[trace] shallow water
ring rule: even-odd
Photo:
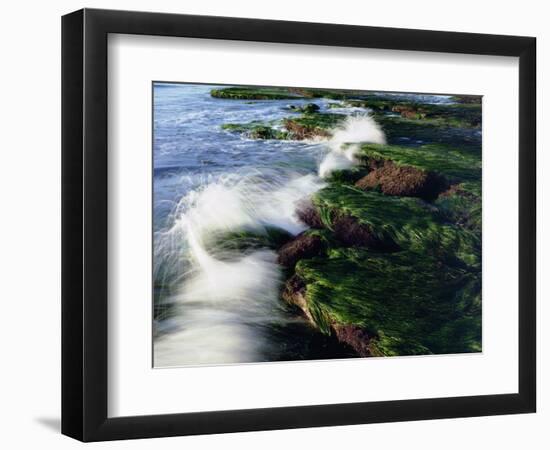
[[[294,215],[296,203],[322,187],[324,182],[317,174],[333,167],[344,167],[354,156],[350,153],[339,152],[337,142],[300,142],[246,139],[221,129],[223,123],[269,122],[296,114],[285,108],[289,104],[317,103],[324,111],[331,101],[326,99],[250,101],[211,98],[209,91],[217,86],[174,84],[162,84],[154,87],[154,274],[155,284],[154,363],[155,367],[310,359],[328,359],[354,356],[353,351],[314,330],[297,311],[285,305],[280,296],[281,285],[285,277],[273,250],[260,248],[244,252],[217,248],[211,241],[225,233],[246,230],[262,235],[268,226],[281,228],[295,235],[306,228]],[[340,133],[338,139],[349,142],[354,132],[358,141],[384,142],[371,118],[364,118],[362,124],[350,123],[348,135]],[[425,101],[446,102],[445,97],[425,97]]]

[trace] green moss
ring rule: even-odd
[[[235,123],[222,125],[222,129],[232,132],[239,133],[251,139],[271,139],[284,140],[289,138],[288,133],[257,121],[245,124]]]
[[[471,95],[456,95],[451,97],[452,100],[457,103],[462,104],[474,104],[481,105],[482,97],[483,96]]]
[[[291,92],[287,88],[265,87],[227,87],[229,88],[216,89],[212,89],[210,93],[212,97],[217,98],[240,100],[269,100],[292,99],[301,98],[301,96]]]
[[[290,105],[288,109],[292,110],[292,111],[304,113],[308,114],[312,114],[317,112],[321,109],[320,108],[317,104],[313,103],[309,103],[301,106]]]
[[[264,248],[277,249],[293,238],[292,235],[284,230],[276,227],[266,227],[260,229],[213,233],[204,244],[205,250],[221,259],[226,257],[231,258],[235,257],[235,252],[244,253]]]
[[[480,180],[481,176],[481,161],[479,157],[473,155],[469,152],[446,145],[436,144],[431,144],[413,148],[393,145],[363,144],[357,156],[361,159],[366,160],[372,159],[377,160],[389,160],[398,165],[405,166],[411,166],[423,170],[437,172],[444,175],[450,179],[474,181]]]
[[[292,139],[305,139],[317,136],[329,137],[329,130],[336,126],[344,120],[346,116],[341,114],[319,113],[304,113],[298,117],[286,118],[281,122],[284,129],[275,128],[273,123],[264,123],[256,121],[244,124],[240,123],[223,124],[222,129],[229,131],[243,134],[252,139],[277,139],[281,140]]]
[[[418,199],[412,198],[387,196],[373,191],[363,191],[349,185],[330,185],[313,196],[313,203],[318,209],[328,228],[332,217],[336,215],[350,215],[363,224],[369,226],[382,241],[393,240],[403,249],[431,255],[450,264],[456,264],[478,270],[480,266],[481,250],[480,238],[477,234],[445,222],[436,208]]]
[[[219,89],[215,89],[211,90],[211,96],[217,98],[244,100],[271,100],[286,99],[309,98],[345,99],[364,96],[363,92],[359,91],[341,90],[306,88],[266,87],[242,86],[240,87],[230,87]]]
[[[434,203],[439,209],[445,219],[467,229],[471,230],[481,236],[482,220],[481,181],[476,182],[469,182],[461,183],[439,197]]]
[[[332,171],[327,179],[330,183],[345,184],[353,184],[360,179],[368,174],[368,170],[364,168],[360,167],[355,167],[348,169],[336,170]]]
[[[396,105],[398,102],[378,96],[374,95],[369,95],[364,97],[361,99],[354,99],[345,101],[344,105],[348,107],[354,107],[367,108],[376,111],[391,111],[392,106]]]
[[[304,114],[299,117],[287,118],[283,120],[284,127],[287,129],[290,134],[291,138],[298,139],[302,139],[317,136],[327,137],[330,136],[330,130],[344,121],[347,116],[342,114],[324,113],[313,113],[311,114]]]
[[[329,129],[334,127],[342,122],[347,116],[342,114],[326,113],[313,113],[309,114],[303,114],[302,116],[295,118],[289,118],[285,120],[291,121],[304,127],[313,128]]]
[[[307,306],[318,327],[325,333],[330,333],[331,325],[354,325],[364,328],[375,339],[370,343],[371,353],[390,356],[395,355],[466,352],[479,351],[481,347],[480,283],[478,278],[464,270],[443,265],[436,259],[421,253],[407,252],[380,254],[358,249],[335,249],[330,252],[329,256],[300,261],[295,269],[306,284],[306,296]]]
[[[365,95],[364,91],[346,90],[323,89],[311,88],[291,88],[293,92],[311,98],[324,98],[337,100],[361,97]]]

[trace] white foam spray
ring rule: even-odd
[[[282,179],[275,174],[255,174],[224,176],[200,189],[192,191],[183,198],[175,211],[174,224],[171,229],[156,237],[159,259],[156,264],[171,263],[180,258],[190,261],[181,283],[181,288],[171,301],[181,310],[163,325],[172,331],[156,338],[154,354],[155,366],[172,366],[194,364],[244,363],[261,360],[266,343],[260,336],[264,324],[283,319],[279,295],[282,274],[274,251],[265,249],[243,254],[239,252],[218,254],[207,245],[212,236],[224,232],[251,230],[261,235],[266,226],[276,226],[296,235],[307,227],[295,217],[296,203],[324,186],[324,182],[314,175],[298,176]]]
[[[367,143],[386,144],[386,138],[384,132],[375,120],[368,114],[361,114],[363,115],[348,116],[342,125],[333,130],[331,139],[328,142],[329,151],[319,166],[319,176],[325,178],[332,172],[336,170],[348,169],[357,163],[355,157],[359,143]]]

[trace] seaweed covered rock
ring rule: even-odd
[[[292,110],[292,111],[310,114],[318,112],[320,110],[320,106],[314,103],[309,103],[301,106],[291,105],[290,105],[288,109]]]
[[[476,181],[481,179],[481,158],[477,154],[452,146],[437,144],[431,144],[413,148],[404,146],[373,144],[363,144],[356,154],[357,158],[370,168],[378,168],[390,162],[399,167],[411,167],[427,172],[439,173],[451,182],[462,181]]]
[[[467,229],[475,232],[481,234],[482,207],[481,194],[481,181],[477,182],[467,182],[452,185],[449,189],[442,193],[440,195],[434,203],[439,209],[445,219]]]
[[[266,87],[226,87],[228,88],[217,89],[213,89],[210,91],[210,95],[215,98],[239,100],[269,100],[292,99],[303,97],[300,95],[290,91],[286,88]]]
[[[344,99],[363,97],[365,92],[348,90],[338,90],[309,88],[275,87],[239,86],[237,87],[229,87],[217,89],[212,89],[210,93],[212,97],[219,98],[239,100],[271,100],[290,99],[313,98]]]
[[[298,117],[284,118],[281,123],[264,123],[256,121],[248,123],[237,123],[223,124],[222,129],[233,132],[240,133],[250,138],[255,139],[301,140],[319,138],[327,138],[331,136],[331,129],[340,123],[347,117],[341,114],[319,113],[305,113]]]
[[[263,248],[277,249],[293,239],[293,235],[281,228],[269,226],[257,229],[247,230],[240,230],[211,233],[204,242],[205,249],[217,258],[222,260],[227,259],[232,259],[243,254]]]
[[[323,221],[320,215],[318,210],[309,199],[305,199],[298,203],[296,207],[295,214],[298,219],[306,225],[312,228],[317,229],[322,229],[324,225]]]
[[[300,234],[294,239],[281,247],[278,252],[278,263],[288,268],[294,268],[295,265],[299,260],[311,258],[320,254],[325,250],[326,246],[322,238],[317,234],[313,234],[305,232]]]
[[[394,241],[391,236],[378,233],[369,225],[360,223],[359,221],[350,215],[337,213],[331,220],[334,237],[339,243],[346,247],[367,247],[374,250],[383,251],[395,251],[399,250],[399,246]]]
[[[284,131],[275,128],[269,125],[258,122],[251,122],[246,124],[236,123],[223,124],[221,128],[227,131],[239,133],[250,139],[272,139],[283,140],[288,138],[288,134]]]
[[[366,329],[356,325],[346,324],[334,324],[332,328],[336,337],[339,341],[352,347],[357,352],[358,356],[363,357],[373,356],[371,348],[372,341],[374,337],[369,334]]]
[[[482,97],[477,95],[456,95],[451,97],[452,100],[457,103],[462,104],[473,104],[480,105]]]
[[[443,191],[448,187],[448,183],[445,178],[435,172],[427,171],[410,166],[400,166],[390,161],[388,161],[380,167],[374,169],[367,175],[356,182],[355,186],[365,190],[372,189],[379,190],[386,195],[419,197],[428,200],[433,200]]]
[[[288,118],[284,119],[283,124],[292,139],[299,140],[309,139],[321,137],[326,138],[331,136],[330,130],[341,123],[346,117],[345,115],[328,113],[315,113],[311,114],[303,114],[302,116],[295,118]]]
[[[344,184],[354,184],[359,180],[365,177],[369,172],[367,168],[357,166],[350,169],[337,169],[330,172],[326,179],[328,182]]]
[[[465,270],[450,267],[427,255],[413,252],[403,252],[383,254],[352,248],[331,250],[327,256],[300,261],[296,267],[296,275],[289,280],[285,289],[285,299],[303,310],[307,317],[324,333],[337,335],[338,339],[350,345],[362,356],[382,356],[436,353],[455,353],[481,351],[480,279]]]
[[[449,223],[443,218],[437,208],[415,198],[389,196],[373,191],[363,191],[355,187],[346,185],[332,185],[324,188],[314,195],[313,202],[318,211],[321,221],[326,228],[333,229],[337,224],[338,218],[350,216],[359,224],[368,228],[369,232],[382,243],[394,243],[401,249],[427,254],[446,262],[479,269],[481,256],[481,242],[478,234]]]

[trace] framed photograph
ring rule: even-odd
[[[84,9],[62,17],[62,226],[62,433],[83,441],[93,441],[536,412],[535,157],[536,117],[536,38],[231,18]]]

